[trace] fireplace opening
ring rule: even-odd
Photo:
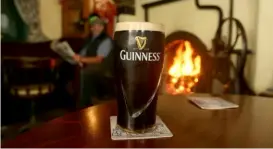
[[[168,70],[168,78],[166,81],[166,91],[171,94],[187,93],[191,93],[194,86],[198,83],[200,74],[201,72],[201,56],[196,53],[192,47],[190,42],[185,40],[175,40],[167,45],[166,47],[167,49],[174,48],[175,52],[172,52],[176,54],[172,57],[172,63]],[[175,44],[175,49],[174,47]]]
[[[203,93],[211,91],[208,87],[211,83],[208,78],[211,76],[209,71],[210,69],[210,58],[208,54],[208,51],[204,43],[195,35],[189,32],[183,31],[177,31],[167,36],[166,41],[165,51],[164,74],[164,78],[162,84],[162,92],[169,94],[182,94],[196,92]]]

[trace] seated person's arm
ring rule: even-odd
[[[103,59],[105,57],[99,56],[95,56],[97,57],[82,57],[80,58],[80,62],[87,64],[98,63],[100,63]]]
[[[80,60],[81,62],[86,64],[99,63],[103,60],[104,57],[107,57],[110,52],[112,48],[112,43],[110,39],[105,39],[99,46],[97,50],[97,56],[93,57],[80,57]]]

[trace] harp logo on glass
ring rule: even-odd
[[[147,37],[136,36],[135,38],[137,46],[139,50],[143,50],[145,48],[147,41]]]
[[[133,48],[129,50],[130,46],[129,48],[122,49],[120,52],[120,56],[121,60],[128,61],[159,61],[160,59],[160,52],[151,52],[149,51],[150,49],[146,47],[148,38],[146,37],[140,36],[136,36],[135,38],[136,46],[138,47],[133,47]]]

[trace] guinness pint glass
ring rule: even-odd
[[[117,88],[118,116],[117,114],[117,125],[124,129],[124,130],[142,133],[146,132],[154,128],[156,119],[157,92],[159,87],[163,68],[164,50],[164,42],[165,38],[163,25],[146,22],[122,22],[116,24],[114,38],[116,48],[114,51],[115,73],[115,77]]]

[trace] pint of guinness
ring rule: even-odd
[[[163,25],[146,22],[122,22],[116,24],[114,37],[116,48],[114,51],[115,57],[114,56],[115,68],[115,77],[117,89],[118,112],[117,119],[117,125],[124,129],[124,130],[142,133],[146,132],[154,128],[156,117],[157,93],[162,75],[164,55],[164,42],[165,38]]]

